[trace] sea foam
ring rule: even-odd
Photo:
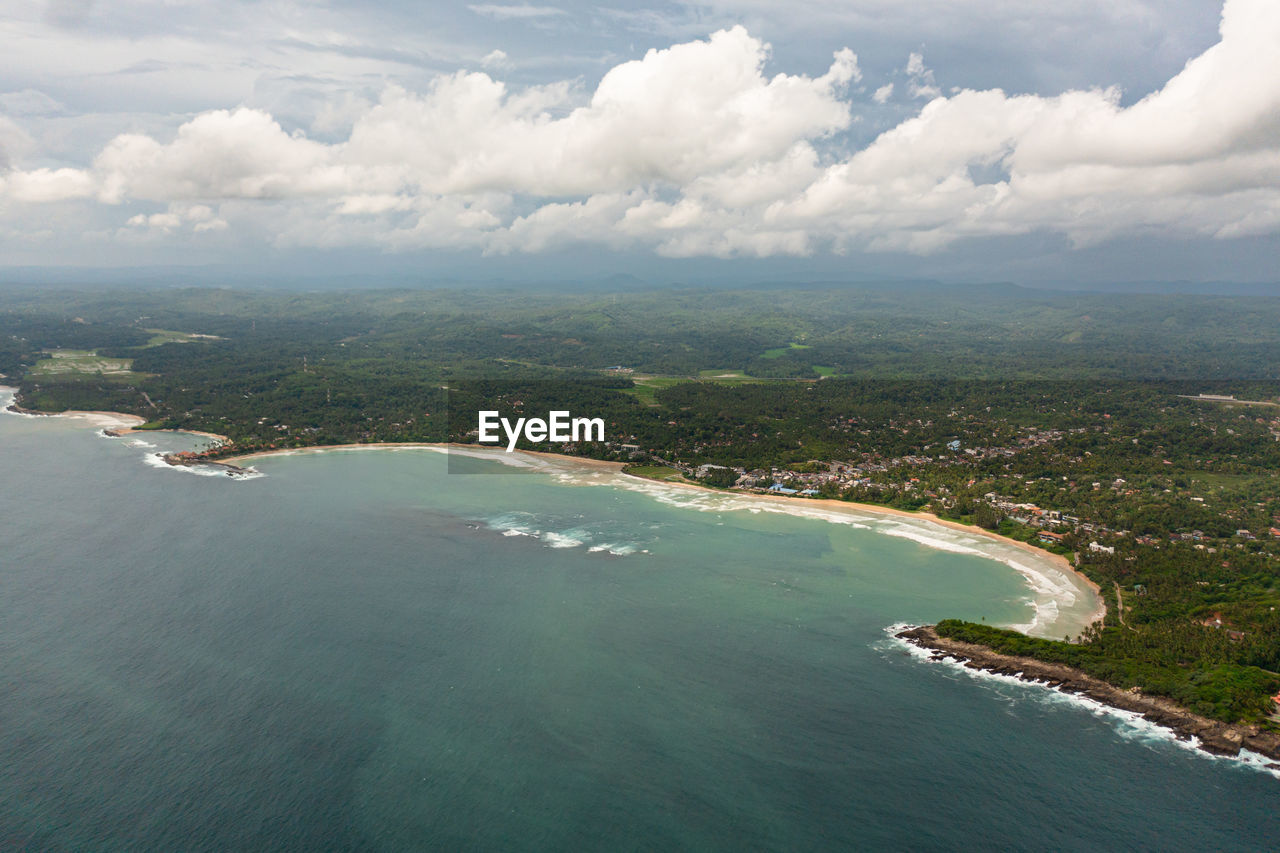
[[[745,511],[753,513],[770,512],[820,520],[907,539],[932,549],[995,560],[1008,566],[1023,578],[1030,594],[1022,600],[1030,610],[1031,620],[1010,627],[1033,635],[1059,637],[1083,630],[1083,618],[1067,612],[1081,601],[1084,590],[1080,581],[1047,561],[1038,560],[1013,546],[932,523],[928,520],[883,515],[851,507],[847,510],[816,506],[799,499],[784,501],[755,496],[707,492],[677,485],[664,484],[623,475],[613,479],[613,484],[629,490],[646,494],[667,505],[707,512]]]
[[[1243,749],[1238,756],[1216,755],[1200,749],[1198,738],[1181,739],[1173,730],[1147,720],[1139,713],[1113,707],[1089,697],[1069,692],[1044,682],[1026,680],[1016,675],[1007,675],[968,667],[955,657],[916,645],[896,635],[917,626],[898,624],[885,627],[886,639],[872,645],[880,651],[906,652],[913,660],[940,666],[951,672],[962,674],[990,688],[1012,688],[1013,692],[1002,691],[1001,695],[1008,699],[1027,699],[1051,706],[1083,710],[1110,723],[1117,734],[1123,739],[1153,745],[1172,746],[1187,754],[1204,759],[1227,762],[1280,779],[1280,770],[1271,758]]]
[[[171,465],[166,462],[162,453],[148,453],[143,455],[143,462],[150,467],[186,473],[204,477],[217,477],[226,480],[244,481],[262,478],[264,474],[253,469],[246,469],[245,473],[229,473],[224,469],[213,466],[197,465]]]
[[[480,520],[486,528],[498,532],[507,537],[527,537],[537,539],[547,547],[555,549],[569,549],[587,546],[587,553],[601,553],[620,557],[644,552],[637,543],[612,539],[618,531],[597,529],[611,526],[603,522],[597,525],[580,525],[559,529],[564,520],[540,518],[529,512],[512,512]]]

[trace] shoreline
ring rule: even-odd
[[[194,435],[215,440],[225,444],[230,443],[230,439],[223,435],[195,430],[173,429],[142,430],[137,427],[148,422],[145,417],[131,414],[111,411],[85,410],[66,410],[59,412],[49,412],[27,409],[19,405],[16,401],[17,387],[0,385],[0,391],[12,392],[15,398],[2,408],[5,412],[30,417],[58,417],[96,421],[93,426],[111,430],[114,436],[163,432]]]
[[[687,488],[714,494],[749,497],[775,502],[793,503],[797,502],[837,510],[841,509],[900,518],[921,520],[959,532],[980,536],[987,539],[1015,547],[1025,553],[1054,563],[1062,570],[1077,577],[1101,598],[1101,586],[1077,570],[1065,556],[1038,548],[1029,543],[1007,537],[981,527],[943,518],[929,512],[909,511],[886,506],[827,498],[795,497],[718,489],[692,483],[658,480],[627,473],[626,475],[637,479],[671,486]],[[1105,613],[1105,604],[1098,612],[1099,620]]]
[[[924,522],[1014,548],[1034,558],[1046,561],[1063,573],[1078,580],[1094,593],[1097,599],[1097,605],[1085,626],[1104,620],[1107,610],[1101,587],[1073,566],[1066,557],[1002,535],[980,527],[942,518],[933,513],[908,511],[890,507],[828,498],[794,497],[718,489],[692,483],[652,479],[624,472],[619,473],[640,481],[729,497],[755,499],[778,505],[810,506],[839,513],[858,513]]]
[[[8,413],[29,417],[42,417],[80,419],[95,421],[94,426],[115,429],[123,431],[137,431],[132,428],[146,422],[144,418],[123,413],[103,411],[83,410],[67,410],[60,412],[48,412],[27,409],[15,403],[11,403],[3,408]]]
[[[212,439],[224,444],[233,443],[227,436],[204,431],[181,429],[140,429],[135,426],[113,430],[113,436],[122,436],[132,434],[146,435],[160,432],[191,435]],[[113,413],[97,413],[101,414],[115,414]],[[146,423],[144,418],[141,423]]]
[[[352,443],[332,445],[316,445],[293,448],[282,448],[242,453],[217,460],[236,463],[261,457],[325,452],[339,450],[357,450],[391,448],[471,451],[478,458],[488,458],[496,452],[502,452],[488,446],[453,442],[379,442],[375,443]],[[512,457],[523,455],[539,457],[550,461],[567,462],[584,467],[592,467],[621,473],[626,463],[580,457],[542,451],[521,450],[510,453]]]
[[[695,491],[702,494],[759,501],[781,508],[797,509],[811,507],[843,514],[859,514],[920,521],[1015,549],[1050,566],[1082,584],[1094,594],[1098,605],[1081,628],[1105,619],[1106,607],[1100,586],[1076,569],[1065,557],[979,527],[941,518],[932,513],[907,511],[889,507],[827,498],[801,498],[717,489],[693,483],[658,480],[624,472],[627,463],[608,461],[541,451],[522,450],[518,453],[552,462],[611,473],[643,483]],[[398,448],[469,451],[485,458],[504,451],[477,445],[442,442],[379,442],[283,448],[238,454],[198,463],[228,469],[228,473],[253,473],[252,469],[244,470],[245,461],[267,456],[334,451]],[[69,411],[61,413],[37,413],[46,416],[114,418],[145,423],[142,417],[122,413]],[[136,430],[136,424],[125,424],[115,435],[161,431],[190,434],[230,443],[226,436],[194,430]],[[1032,591],[1036,590],[1029,577],[1007,562],[1012,569],[1023,577]],[[984,554],[989,558],[1004,562],[994,555]],[[172,465],[183,465],[188,463],[168,462]]]
[[[1280,762],[1280,733],[1267,731],[1256,725],[1227,723],[1200,716],[1165,697],[1145,694],[1136,688],[1124,690],[1066,665],[998,653],[985,646],[943,637],[937,634],[934,626],[919,626],[892,633],[895,638],[929,652],[930,661],[949,660],[970,669],[991,675],[1011,677],[1069,695],[1086,698],[1120,711],[1137,714],[1149,722],[1172,731],[1181,740],[1194,740],[1196,748],[1213,755],[1238,758],[1243,749]],[[1280,765],[1273,764],[1270,769],[1280,769]]]
[[[600,460],[541,451],[520,450],[511,455],[525,455],[556,463],[620,475],[641,483],[688,490],[702,494],[763,503],[797,516],[805,513],[790,511],[810,508],[854,517],[858,514],[923,522],[1004,546],[1010,546],[1019,552],[1046,564],[1067,577],[1077,581],[1094,594],[1097,603],[1095,609],[1085,618],[1079,630],[1103,619],[1106,613],[1105,599],[1101,596],[1101,587],[1075,568],[1067,558],[979,527],[941,518],[932,513],[907,511],[888,507],[826,498],[798,498],[749,492],[717,489],[693,483],[658,480],[624,472],[627,463]],[[482,458],[496,458],[500,461],[507,454],[499,449],[470,444],[431,442],[387,442],[383,443],[360,443],[266,450],[225,457],[217,461],[238,465],[260,457],[336,451],[388,448],[417,448],[448,452],[452,448]],[[1024,578],[1034,593],[1035,588],[1026,574],[994,555],[979,552],[980,556],[1003,562]],[[924,547],[935,548],[927,543],[919,543]]]

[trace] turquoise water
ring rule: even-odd
[[[961,551],[973,543],[961,535],[792,516],[550,464],[521,469],[423,450],[338,452],[261,458],[262,477],[241,481],[147,465],[147,453],[198,443],[185,435],[102,438],[83,420],[0,417],[0,684],[0,847],[7,849],[580,850],[910,849],[1267,849],[1279,829],[1280,779],[1234,762],[1206,758],[1139,724],[1117,719],[1041,689],[982,678],[915,658],[885,635],[888,625],[954,616],[1062,628],[1088,600],[1046,616],[1047,596],[1000,560],[924,546],[907,534]]]

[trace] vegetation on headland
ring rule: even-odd
[[[1073,644],[1047,643],[1044,653],[1086,655],[1093,675],[1215,709],[1205,715],[1256,717],[1269,675],[1280,667],[1280,410],[1280,395],[1280,299],[1046,293],[995,285],[963,291],[907,287],[715,292],[687,290],[606,294],[397,292],[278,294],[198,291],[0,296],[0,366],[28,408],[114,410],[142,415],[150,428],[183,428],[227,435],[233,444],[210,451],[210,458],[267,449],[364,442],[471,441],[479,408],[535,417],[556,408],[605,418],[607,444],[520,446],[655,466],[654,472],[730,489],[814,491],[819,496],[936,513],[1064,554],[1100,586],[1109,608],[1105,625]],[[59,348],[130,363],[131,373],[43,372],[38,366]]]
[[[1167,697],[1196,714],[1226,722],[1266,720],[1274,711],[1272,698],[1280,689],[1280,676],[1251,662],[1269,659],[1280,636],[1254,636],[1244,643],[1227,642],[1222,632],[1189,623],[1168,622],[1137,633],[1115,627],[1090,629],[1079,643],[1034,638],[1012,631],[960,620],[943,620],[934,627],[939,636],[985,646],[998,653],[1066,665],[1123,689],[1138,688],[1145,694]]]

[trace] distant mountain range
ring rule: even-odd
[[[126,286],[144,290],[178,287],[231,287],[239,289],[338,290],[393,289],[495,289],[535,287],[540,290],[624,292],[688,288],[766,290],[795,288],[810,289],[870,289],[891,288],[897,291],[918,292],[972,288],[986,292],[1003,289],[1115,294],[1163,294],[1280,297],[1280,282],[1182,281],[1083,282],[1067,280],[1024,283],[1007,282],[948,282],[932,279],[853,276],[841,279],[814,277],[750,281],[717,278],[709,280],[696,278],[687,281],[649,280],[625,273],[579,279],[517,278],[476,278],[429,276],[403,270],[339,274],[287,273],[228,265],[166,265],[129,267],[20,266],[0,267],[0,289],[20,289],[25,286],[53,286],[92,289]]]

